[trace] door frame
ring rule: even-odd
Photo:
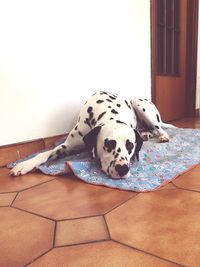
[[[198,12],[199,0],[188,0],[187,5],[187,27],[186,56],[186,75],[185,79],[186,89],[185,114],[186,117],[196,116],[196,89],[197,67],[197,58],[198,36]],[[151,88],[152,100],[156,105],[155,90],[155,85],[156,63],[156,46],[155,42],[156,38],[156,24],[155,20],[156,4],[156,0],[150,0],[150,6],[151,42]]]

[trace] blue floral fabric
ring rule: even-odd
[[[178,175],[186,171],[190,168],[200,163],[200,130],[196,129],[188,129],[174,128],[172,129],[167,129],[171,140],[167,143],[159,143],[157,139],[152,139],[144,143],[140,153],[140,160],[132,162],[130,170],[131,175],[126,179],[112,179],[106,176],[100,169],[96,161],[92,160],[88,152],[83,152],[75,155],[52,161],[48,161],[37,168],[42,172],[49,175],[66,175],[66,163],[71,169],[75,175],[75,176],[88,183],[126,190],[141,192],[150,191],[154,190],[174,179]],[[9,164],[8,167],[11,168],[19,162],[24,161],[26,158]],[[33,154],[27,158],[32,158],[35,154]]]

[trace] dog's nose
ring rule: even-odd
[[[121,177],[122,177],[128,173],[129,169],[128,165],[124,164],[124,165],[117,164],[115,167],[115,169],[118,173],[120,176]]]

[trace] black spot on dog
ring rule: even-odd
[[[88,113],[92,112],[93,108],[91,107],[92,106],[88,107],[87,111]]]
[[[97,100],[96,103],[99,104],[103,103],[105,101],[103,100]]]
[[[110,111],[114,114],[118,114],[118,112],[114,109],[113,109]]]
[[[130,155],[133,149],[134,145],[133,143],[128,140],[130,139],[127,139],[126,142],[126,148],[129,154]]]
[[[62,152],[58,149],[56,152],[57,155],[60,156]]]
[[[75,128],[76,131],[78,127],[78,124]]]
[[[129,109],[131,109],[131,107],[128,103],[126,99],[125,102]]]
[[[110,99],[105,99],[107,100],[105,101],[112,102],[112,100]]]
[[[111,161],[109,166],[111,167],[114,161]]]
[[[133,129],[133,125],[131,123],[130,127]]]
[[[143,101],[143,99],[138,99],[141,101]]]
[[[91,112],[89,114],[89,119],[91,120],[93,118],[94,114],[95,113]]]
[[[116,141],[111,139],[110,141],[107,137],[104,141],[104,146],[108,149],[106,150],[110,153],[114,148],[115,150],[116,145]]]
[[[157,117],[157,121],[160,122],[160,118],[158,114],[155,116]]]
[[[66,145],[62,145],[62,148],[65,149],[66,149]]]
[[[117,104],[117,107],[121,107],[121,105],[119,104]]]
[[[120,124],[123,124],[128,125],[126,123],[119,120],[116,120],[116,122]]]
[[[86,118],[84,122],[86,124],[91,128],[91,124],[89,118]]]
[[[121,152],[121,148],[118,148],[117,152],[120,153]]]
[[[53,156],[54,158],[54,155],[50,155],[48,158],[48,160],[52,158]]]
[[[106,112],[107,111],[103,112],[98,116],[97,121],[101,119],[106,113]]]
[[[118,152],[115,156],[116,159],[119,155]]]
[[[99,95],[105,95],[103,94],[108,95],[107,92],[103,91],[99,93],[101,94]]]
[[[111,120],[115,119],[111,117],[110,120]]]
[[[117,99],[116,98],[115,96],[110,96],[109,94],[109,98],[113,100]]]
[[[145,112],[146,111],[143,107],[143,112]]]
[[[108,106],[108,108],[111,108],[111,106]]]
[[[96,120],[94,119],[91,120],[91,125],[95,126],[96,124]]]
[[[160,127],[156,125],[155,126],[156,129],[160,129]]]
[[[82,137],[83,137],[83,135],[79,130],[78,134]]]
[[[71,135],[72,139],[74,136],[72,133]]]

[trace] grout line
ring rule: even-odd
[[[11,192],[0,192],[0,195],[7,194],[12,194],[20,192],[18,191],[13,191]]]
[[[187,191],[196,193],[200,193],[200,191],[196,191],[198,190],[184,188],[177,186],[176,190],[177,189]]]
[[[29,262],[22,267],[25,267],[31,264],[36,261],[40,258],[48,253],[52,250],[54,249],[52,248],[51,248],[45,252],[34,259]]]
[[[0,194],[4,194],[15,193],[19,193],[33,188],[41,185],[52,181],[57,179],[59,177],[54,177],[56,178],[53,178],[50,180],[42,182],[38,184],[33,185],[29,187],[19,190],[13,191],[0,192]],[[14,178],[12,179],[16,179],[18,178]]]
[[[179,263],[177,263],[168,259],[161,257],[157,255],[151,253],[144,250],[140,249],[137,248],[121,242],[114,239],[111,239],[112,241],[119,244],[123,246],[126,246],[127,247],[143,253],[154,257],[171,263],[178,265],[176,266],[187,267]]]
[[[55,222],[57,221],[49,217],[46,217],[44,216],[30,211],[22,209],[23,208],[19,208],[15,206],[9,206],[11,207],[18,210],[31,214],[37,216],[51,221]]]
[[[107,222],[105,215],[103,215],[103,219],[105,224],[106,229],[108,233],[108,235],[111,241],[111,236],[109,228]]]
[[[115,209],[121,206],[130,200],[134,198],[140,194],[141,193],[138,193],[134,194],[129,198],[119,204],[118,204],[104,213],[104,215],[106,215]]]
[[[172,179],[171,183],[176,187],[174,188],[179,189],[177,185],[175,184],[174,183]]]
[[[109,239],[102,239],[100,240],[89,241],[87,242],[77,243],[65,245],[57,246],[54,248],[61,248],[75,246],[84,245],[98,243],[102,242],[113,241]]]
[[[12,202],[10,205],[10,207],[11,207],[19,194],[19,193],[18,191]]]
[[[45,181],[41,183],[33,185],[33,186],[20,190],[17,192],[22,192],[33,188],[41,185],[52,181],[56,179],[57,178],[52,178],[51,180]]]
[[[99,215],[93,215],[78,217],[72,218],[60,219],[56,220],[56,222],[60,222],[74,220],[85,219],[89,218],[98,217],[102,216],[102,214],[97,214]]]
[[[53,242],[53,248],[55,248],[55,244],[57,231],[57,222],[55,221],[54,231]]]

